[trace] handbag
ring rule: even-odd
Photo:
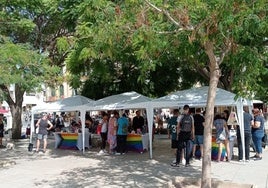
[[[223,129],[219,136],[219,140],[223,141],[226,140],[226,136],[227,137],[225,128],[223,128]]]

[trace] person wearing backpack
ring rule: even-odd
[[[182,149],[185,148],[186,152],[186,157],[185,155],[186,161],[185,167],[186,165],[186,167],[190,165],[190,159],[192,151],[192,139],[193,141],[195,136],[194,129],[194,121],[193,116],[189,114],[189,105],[184,105],[183,109],[184,111],[181,117],[178,121],[177,127],[178,141],[178,146],[176,158],[176,163],[172,163],[171,166],[175,167],[179,167],[179,165],[181,161],[181,157]]]

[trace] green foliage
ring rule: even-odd
[[[52,80],[48,77],[52,77],[59,72],[58,68],[49,66],[47,57],[44,56],[33,50],[29,44],[15,44],[8,41],[4,41],[6,42],[0,43],[0,55],[1,53],[0,62],[0,72],[1,76],[0,85],[2,84],[8,86],[11,84],[15,84],[19,85],[22,91],[31,92],[43,83],[44,80]]]
[[[160,96],[178,89],[190,87],[198,81],[202,84],[208,84],[210,71],[209,60],[204,44],[208,41],[213,41],[215,59],[223,58],[220,65],[222,71],[219,86],[245,96],[260,89],[260,85],[264,80],[254,81],[249,80],[250,76],[261,77],[265,59],[264,57],[267,52],[263,45],[267,31],[267,19],[266,15],[267,5],[262,1],[225,1],[221,0],[213,1],[198,1],[194,0],[172,1],[151,0],[150,2],[159,8],[168,11],[170,15],[179,25],[174,24],[163,12],[159,12],[144,1],[85,1],[76,4],[75,13],[80,15],[77,21],[76,34],[73,47],[67,58],[67,65],[72,74],[83,76],[87,75],[89,83],[93,83],[90,88],[94,88],[94,84],[105,88],[102,93],[107,93],[113,89],[118,93],[124,85],[126,91],[133,82],[134,88],[141,87],[140,91],[144,94],[152,96]],[[86,85],[83,91],[87,91]],[[128,84],[123,83],[126,79]],[[170,71],[169,75],[165,74]]]

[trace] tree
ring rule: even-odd
[[[140,23],[133,23],[129,22],[129,29],[127,23],[121,19],[122,10],[120,6],[114,3],[119,1],[86,1],[76,6],[75,10],[79,10],[80,18],[76,21],[78,23],[75,36],[75,43],[67,59],[67,66],[72,75],[70,80],[73,87],[78,88],[81,84],[80,77],[87,78],[83,84],[82,94],[91,98],[98,99],[113,94],[133,90],[148,96],[158,97],[168,93],[177,89],[183,89],[187,86],[191,85],[198,80],[203,83],[203,79],[198,75],[194,69],[185,66],[181,63],[181,68],[178,68],[178,64],[185,61],[178,58],[173,53],[168,42],[163,45],[160,41],[158,45],[160,49],[152,54],[158,56],[159,60],[153,59],[158,63],[148,63],[147,59],[141,57],[143,52],[138,49],[140,45],[146,44],[146,41],[140,41],[142,35],[154,37],[154,33],[147,33],[141,30],[135,29]],[[123,11],[130,13],[129,19],[132,15],[136,20],[136,14],[127,9]],[[65,44],[64,39],[60,41]],[[162,47],[164,50],[161,52]],[[130,25],[135,24],[135,26]]]
[[[44,56],[33,50],[31,46],[24,44],[15,44],[9,41],[6,41],[2,36],[0,44],[0,72],[1,76],[0,85],[0,89],[4,95],[4,99],[6,100],[10,107],[13,120],[12,129],[12,138],[18,139],[21,138],[21,118],[22,110],[23,96],[25,92],[31,92],[35,90],[37,91],[40,87],[43,80],[51,80],[51,76],[55,75],[59,69],[52,67],[48,64],[48,59]],[[12,93],[9,89],[14,85],[14,90]],[[14,91],[15,98],[13,98],[13,93]]]
[[[211,187],[211,127],[213,123],[215,97],[217,85],[235,91],[241,96],[250,96],[259,88],[264,63],[267,59],[267,49],[264,44],[267,36],[267,18],[266,14],[267,6],[264,0],[256,1],[225,1],[221,0],[213,1],[188,1],[145,0],[135,1],[131,0],[125,1],[100,1],[86,1],[80,5],[81,15],[77,29],[78,34],[77,45],[70,54],[68,63],[71,69],[84,65],[90,66],[96,63],[105,65],[107,60],[122,64],[129,61],[119,58],[123,54],[129,53],[136,60],[130,62],[140,70],[138,78],[149,91],[151,80],[150,73],[155,71],[157,66],[167,65],[168,56],[175,60],[178,70],[194,70],[205,78],[209,80],[209,87],[206,114],[205,138],[204,143],[204,156],[202,174],[202,187]],[[254,81],[252,77],[259,78],[260,82]],[[78,64],[71,63],[78,59]],[[89,77],[92,72],[87,72]]]
[[[247,49],[255,45],[242,44],[244,40],[249,40],[252,35],[243,36],[241,40],[241,32],[251,32],[250,27],[244,27],[245,23],[252,26],[251,24],[257,24],[257,32],[259,36],[259,44],[264,42],[267,31],[267,18],[263,15],[266,9],[263,1],[227,1],[209,1],[205,2],[189,1],[184,1],[169,3],[166,1],[161,2],[155,1],[156,5],[147,0],[145,0],[148,6],[159,13],[166,16],[169,21],[176,27],[176,31],[183,31],[178,35],[186,35],[190,38],[188,42],[193,45],[187,51],[195,57],[202,56],[203,52],[206,55],[203,63],[198,61],[196,65],[201,70],[206,71],[209,78],[209,87],[205,121],[206,123],[204,133],[205,137],[204,142],[204,157],[202,169],[202,187],[211,187],[211,177],[210,173],[211,169],[211,126],[213,123],[213,118],[216,89],[222,76],[223,64],[226,67],[237,67],[246,72],[256,76],[260,75],[260,70],[263,66],[265,51],[259,49],[251,51]],[[251,91],[255,88],[250,84],[245,84],[250,82],[250,78],[244,76],[245,80],[237,82],[237,88],[240,89],[239,95],[244,95],[249,93],[243,93],[244,90]],[[198,52],[194,50],[198,47],[202,52]],[[240,62],[237,61],[239,57]],[[248,59],[250,61],[244,61]]]
[[[50,0],[50,1],[37,0],[29,1],[16,0],[12,1],[1,1],[0,6],[0,17],[1,52],[1,69],[5,72],[2,77],[0,89],[5,93],[5,98],[10,106],[13,119],[12,132],[12,138],[21,138],[21,120],[22,102],[24,93],[32,91],[38,88],[42,83],[46,85],[53,86],[63,80],[58,69],[63,66],[63,62],[66,55],[57,50],[56,42],[58,36],[70,36],[73,28],[70,25],[71,18],[66,18],[67,13],[63,11],[63,14],[60,9],[69,3],[64,3],[65,1]],[[15,99],[12,98],[10,94],[9,88],[12,83],[14,85]]]

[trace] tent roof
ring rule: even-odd
[[[50,111],[54,111],[52,112],[59,111],[76,111],[80,110],[81,107],[86,104],[90,104],[93,105],[94,101],[94,100],[88,98],[83,96],[77,95],[74,96],[62,99],[59,100],[51,103],[44,103],[37,106],[33,107],[32,111],[41,111],[39,112],[45,111],[49,112]]]
[[[88,98],[80,95],[76,95],[71,97],[70,97],[58,100],[59,101],[55,101],[55,103],[56,103],[63,106],[78,106],[93,102],[94,100]]]
[[[175,107],[179,107],[184,105],[187,104],[190,106],[206,106],[208,94],[209,87],[208,86],[204,86],[204,87],[195,88],[179,91],[177,91],[166,96],[161,97],[152,101],[153,104],[152,104],[154,108]],[[215,106],[235,106],[237,103],[235,99],[236,95],[228,91],[218,88],[217,87],[216,92]]]
[[[96,101],[95,100],[94,107],[93,107],[89,105],[85,105],[88,107],[87,110],[116,110],[125,109],[142,108],[146,108],[147,106],[146,107],[147,102],[151,101],[151,99],[136,92],[132,91],[133,92],[126,92],[119,94],[114,95],[103,98]]]

